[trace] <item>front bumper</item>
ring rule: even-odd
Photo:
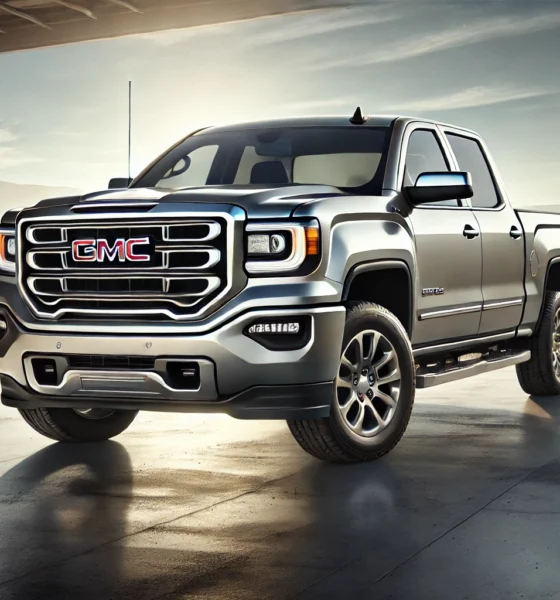
[[[339,360],[346,310],[340,306],[318,308],[272,309],[250,311],[212,331],[197,335],[170,334],[166,335],[133,335],[31,332],[24,329],[5,308],[2,313],[7,323],[7,331],[0,341],[0,366],[3,404],[19,408],[56,407],[78,408],[97,407],[184,412],[223,412],[239,418],[279,419],[324,417],[328,415]],[[196,390],[175,389],[157,370],[98,369],[69,367],[56,385],[40,384],[34,374],[30,360],[38,357],[64,361],[69,356],[86,354],[91,356],[122,357],[152,357],[156,365],[171,361],[189,361],[196,364],[201,379]],[[255,320],[309,317],[311,324],[310,338],[301,349],[294,350],[270,350],[243,333]]]

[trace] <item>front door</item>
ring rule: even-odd
[[[409,217],[414,233],[417,267],[417,295],[416,316],[412,339],[413,345],[423,345],[449,341],[477,336],[482,306],[482,247],[480,231],[477,221],[471,210],[459,201],[455,200],[421,205],[414,208]],[[413,185],[421,172],[434,172],[449,171],[450,162],[444,151],[439,132],[427,125],[415,125],[410,133],[405,154],[404,185]]]

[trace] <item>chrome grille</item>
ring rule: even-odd
[[[35,314],[42,318],[77,318],[84,316],[98,318],[149,318],[190,319],[201,314],[230,288],[228,261],[228,223],[226,216],[210,218],[155,220],[68,221],[58,224],[28,221],[22,224],[19,233],[19,281],[24,296]],[[71,246],[78,241],[90,241],[84,252],[90,252],[102,241],[106,250],[94,259],[76,260]],[[129,255],[115,251],[116,244],[131,239],[142,240],[134,250],[144,256],[142,261],[131,261]]]

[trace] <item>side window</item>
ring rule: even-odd
[[[479,143],[475,140],[452,134],[446,134],[457,160],[460,170],[471,172],[474,194],[470,204],[475,208],[493,208],[499,205],[500,201],[490,169]]]
[[[203,146],[194,150],[189,154],[178,161],[174,166],[162,179],[158,184],[159,187],[168,188],[178,188],[194,186],[203,186],[207,184],[207,180],[210,173],[213,162],[218,150],[218,145],[212,146]]]
[[[422,130],[418,129],[413,131],[409,139],[406,158],[404,184],[409,186],[414,185],[419,175],[425,172],[446,172],[450,170],[438,140],[434,132],[430,130]],[[440,201],[439,202],[427,203],[428,206],[459,206],[458,200]]]

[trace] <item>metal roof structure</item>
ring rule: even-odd
[[[179,28],[208,25],[289,13],[345,6],[353,3],[352,1],[330,0],[0,0],[0,53],[101,39]]]

